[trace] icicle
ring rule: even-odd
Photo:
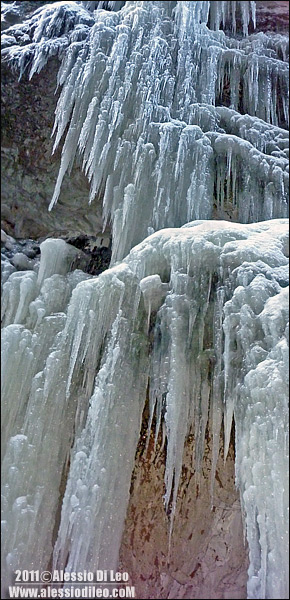
[[[63,506],[62,520],[54,554],[55,566],[63,568],[66,564],[68,570],[79,568],[88,568],[89,564],[105,568],[109,561],[113,568],[117,566],[118,552],[128,499],[131,475],[141,424],[142,411],[145,399],[147,374],[146,339],[138,330],[132,330],[131,307],[132,284],[136,288],[133,277],[128,268],[123,267],[114,272],[113,280],[105,274],[99,278],[100,286],[103,278],[109,286],[112,295],[112,283],[118,293],[122,289],[119,299],[119,309],[112,324],[106,349],[96,381],[85,428],[76,443],[72,458],[72,463]],[[131,346],[130,341],[132,334],[136,340],[131,352],[127,352]],[[118,382],[118,401],[116,402],[115,391],[116,378]],[[92,524],[97,517],[99,526],[92,529]],[[122,479],[118,478],[122,464]],[[143,327],[143,319],[136,327]],[[125,431],[130,422],[130,432]],[[120,284],[126,280],[126,287]]]
[[[86,260],[84,253],[78,249],[61,239],[47,239],[40,244],[41,256],[41,261],[38,276],[38,285],[41,285],[44,280],[54,274],[65,275],[71,268],[73,263],[82,258]]]
[[[235,314],[236,327],[229,330],[233,348],[231,362],[235,369],[243,368],[246,372],[243,383],[238,385],[234,412],[236,428],[237,483],[241,492],[241,500],[246,516],[247,535],[251,560],[249,572],[248,598],[284,597],[287,593],[287,582],[277,573],[286,573],[287,568],[285,560],[288,550],[284,529],[287,525],[286,506],[288,501],[285,496],[287,472],[286,464],[285,443],[288,434],[285,430],[285,417],[287,409],[284,400],[287,383],[283,366],[288,352],[286,339],[288,326],[288,290],[272,284],[266,278],[252,274],[252,282],[243,288],[236,289],[232,300],[228,301],[226,308],[228,316]],[[258,289],[264,296],[275,294],[263,304],[261,300],[259,310],[256,302]],[[243,324],[245,301],[251,309],[247,308],[247,320]],[[279,477],[283,479],[283,484],[277,482]],[[238,373],[232,377],[237,382]]]
[[[151,312],[156,312],[159,307],[162,300],[166,294],[166,292],[168,289],[168,284],[161,282],[159,275],[153,275],[140,280],[140,286],[144,300],[145,308],[148,315],[147,330],[149,327]]]

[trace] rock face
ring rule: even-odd
[[[246,598],[248,558],[246,545],[244,541],[239,498],[234,486],[234,449],[232,444],[225,465],[220,454],[217,469],[213,505],[211,511],[210,504],[211,441],[208,436],[200,481],[196,484],[192,460],[193,446],[189,441],[185,449],[182,479],[178,495],[178,502],[172,539],[169,550],[169,515],[165,514],[162,500],[164,493],[164,452],[160,451],[154,452],[152,443],[147,456],[141,446],[137,453],[135,470],[133,474],[131,495],[121,550],[120,561],[120,568],[128,572],[136,589],[136,598]]]
[[[86,178],[79,167],[75,167],[70,175],[66,177],[61,193],[60,201],[52,212],[48,212],[48,206],[52,196],[60,162],[60,151],[51,156],[53,143],[51,135],[57,98],[55,93],[58,64],[57,60],[51,60],[48,67],[30,81],[25,77],[19,83],[17,75],[4,65],[2,73],[2,227],[11,235],[17,238],[42,238],[50,236],[69,237],[82,234],[94,236],[102,231],[101,214],[102,209],[99,203],[88,204],[88,195],[89,187]]]
[[[257,7],[258,23],[258,27],[257,27],[259,31],[273,31],[287,34],[289,27],[289,1],[276,1],[275,4],[270,0],[258,0],[256,3]]]

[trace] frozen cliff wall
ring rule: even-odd
[[[47,132],[52,124],[51,101],[39,103],[45,126],[45,159],[36,142],[34,156],[26,155],[33,172],[35,156],[42,170],[30,201],[32,175],[24,185],[25,149],[19,162],[17,152],[5,181],[7,205],[5,217],[19,236],[98,234],[104,226],[112,230],[114,267],[96,279],[89,276],[85,256],[61,240],[48,240],[41,245],[41,262],[14,251],[14,241],[4,236],[3,314],[4,414],[3,462],[4,594],[15,568],[47,568],[49,564],[70,569],[114,568],[120,559],[138,574],[141,596],[196,597],[201,593],[213,597],[245,597],[246,552],[236,540],[242,524],[234,516],[239,504],[233,490],[226,494],[233,468],[232,422],[235,417],[235,468],[249,553],[248,598],[287,598],[287,411],[287,270],[286,217],[288,196],[287,79],[288,41],[284,35],[255,33],[255,2],[220,2],[61,2],[42,7],[24,22],[7,29],[3,38],[6,81],[11,81],[10,66],[23,75],[18,91],[42,81],[42,95],[59,60],[55,146],[63,144],[58,183],[52,191],[60,156],[48,160]],[[155,583],[142,581],[142,569],[128,549],[133,515],[142,523],[144,503],[135,504],[143,466],[132,473],[141,442],[152,456],[161,457],[156,483],[160,504],[162,551],[154,553]],[[202,502],[210,517],[199,533],[208,539],[199,555],[194,527]],[[9,216],[9,203],[26,186],[25,198],[16,198],[18,210]],[[131,483],[132,494],[125,534],[122,539]],[[50,213],[38,212],[39,204],[47,208],[54,193]],[[185,527],[188,539],[182,536],[182,519],[192,525]],[[182,506],[182,495],[188,487],[191,491]],[[241,223],[210,221],[212,217]],[[81,166],[91,182],[90,193]],[[20,113],[33,116],[27,105]],[[6,159],[11,160],[11,150],[6,145]],[[145,424],[151,433],[146,444]],[[53,167],[47,175],[46,160]],[[189,555],[183,549],[189,540]],[[17,171],[16,187],[11,179]],[[11,89],[6,96],[13,103]]]
[[[173,530],[178,488],[182,469],[185,440],[191,431],[195,440],[194,475],[198,486],[208,420],[212,439],[211,476],[212,501],[222,419],[224,423],[224,457],[227,457],[233,414],[236,428],[236,481],[240,491],[250,558],[248,597],[287,597],[287,539],[285,528],[287,521],[287,383],[285,376],[287,362],[287,223],[273,220],[263,224],[243,225],[214,222],[194,222],[179,230],[165,230],[150,237],[132,251],[124,262],[99,276],[75,284],[86,277],[79,271],[64,275],[71,261],[69,249],[64,253],[59,241],[50,241],[50,252],[44,253],[38,276],[32,271],[11,274],[4,286],[4,312],[7,316],[3,347],[8,364],[3,381],[4,421],[7,445],[4,449],[4,565],[7,572],[36,565],[44,569],[50,558],[60,488],[65,468],[67,480],[54,556],[55,567],[77,570],[116,567],[129,494],[131,477],[148,385],[150,413],[149,426],[156,414],[155,439],[163,422],[166,436],[165,504],[169,512],[169,536]],[[52,255],[59,274],[51,275],[50,264]],[[19,379],[11,375],[16,360],[19,365]],[[70,466],[65,466],[73,443]]]
[[[113,229],[113,260],[121,258],[149,233],[164,227],[179,226],[195,218],[229,218],[244,222],[287,216],[287,135],[281,128],[288,122],[288,41],[284,35],[259,33],[239,39],[234,34],[235,28],[245,34],[249,26],[254,27],[255,2],[213,3],[133,2],[116,11],[100,10],[89,13],[81,3],[70,2],[41,7],[35,15],[23,25],[12,26],[3,34],[4,58],[22,72],[32,74],[43,69],[50,57],[57,57],[62,61],[58,76],[60,96],[57,104],[55,126],[56,133],[55,148],[64,137],[59,179],[53,196],[53,177],[48,187],[44,176],[35,190],[30,188],[30,179],[26,177],[26,196],[37,193],[38,199],[33,218],[37,220],[37,205],[56,201],[62,188],[62,205],[43,218],[49,223],[49,230],[68,231],[67,213],[71,206],[73,229],[78,219],[83,229],[102,229],[106,224]],[[64,174],[72,169],[74,160],[83,168],[91,183],[91,207],[86,209],[86,186],[78,183],[79,171],[61,187]],[[80,213],[88,210],[88,224]],[[216,30],[224,25],[229,35]],[[40,165],[43,171],[49,148]],[[103,224],[101,224],[100,201],[103,205]],[[11,173],[18,158],[12,157]],[[78,193],[71,193],[72,184]],[[19,232],[26,228],[21,222]]]

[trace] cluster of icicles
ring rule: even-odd
[[[289,329],[287,311],[288,272],[286,215],[288,165],[286,124],[287,118],[287,41],[282,35],[247,34],[249,23],[255,20],[255,2],[60,2],[41,8],[26,23],[9,28],[4,36],[5,57],[23,72],[29,67],[31,76],[42,69],[51,55],[62,59],[57,81],[62,88],[56,111],[55,148],[65,134],[59,177],[51,207],[57,201],[64,173],[72,168],[77,151],[83,156],[84,169],[92,183],[91,200],[103,198],[104,226],[110,219],[113,233],[113,266],[97,278],[72,268],[80,253],[60,239],[42,242],[40,266],[19,272],[5,259],[3,274],[3,459],[4,595],[15,569],[47,568],[52,558],[54,567],[77,571],[117,567],[136,449],[148,390],[150,411],[149,430],[156,421],[155,440],[157,445],[162,423],[166,434],[165,504],[171,511],[170,530],[172,534],[185,441],[190,431],[195,433],[195,472],[200,473],[207,426],[212,437],[212,492],[223,421],[225,458],[228,451],[233,415],[236,433],[236,482],[239,487],[250,556],[248,598],[287,598],[287,584],[287,389],[286,372]],[[224,218],[229,214],[240,223],[208,220],[215,216]],[[234,36],[241,21],[243,37]],[[222,25],[230,35],[218,29]]]
[[[111,10],[88,12],[83,4],[102,6],[107,3],[60,2],[39,9],[28,23],[12,27],[4,33],[4,56],[22,73],[28,69],[30,78],[44,67],[51,56],[58,55],[62,60],[58,75],[58,84],[62,89],[56,110],[54,150],[65,135],[60,171],[50,209],[58,199],[64,174],[71,169],[78,152],[82,158],[84,170],[91,182],[90,202],[99,197],[103,203],[104,227],[111,221],[113,230],[113,261],[122,259],[131,248],[151,233],[164,227],[177,227],[195,219],[226,218],[232,213],[236,221],[248,223],[287,216],[287,133],[278,126],[287,124],[289,91],[288,42],[285,36],[259,33],[246,38],[249,23],[255,22],[255,2],[149,2],[108,3]],[[218,27],[229,25],[235,32],[237,19],[241,20],[244,38],[228,37]]]
[[[57,539],[54,549],[54,566],[72,571],[116,566],[128,501],[131,477],[148,386],[150,401],[150,426],[156,414],[156,441],[164,412],[167,441],[165,504],[171,503],[171,528],[174,517],[185,440],[190,430],[195,432],[195,467],[198,475],[202,462],[205,434],[209,419],[213,445],[212,468],[212,494],[222,420],[224,424],[224,457],[228,450],[233,414],[236,428],[236,479],[240,492],[251,559],[248,592],[250,598],[285,598],[287,584],[283,575],[287,570],[287,440],[287,287],[288,273],[286,220],[273,220],[262,224],[242,225],[215,221],[194,222],[180,229],[169,229],[153,234],[132,250],[125,260],[97,277],[91,278],[80,270],[68,271],[78,251],[61,240],[48,240],[42,243],[40,270],[8,273],[3,292],[4,314],[3,422],[4,442],[3,478],[4,570],[9,574],[17,568],[46,567],[49,563],[62,482],[66,482]],[[148,327],[154,340],[149,350]]]

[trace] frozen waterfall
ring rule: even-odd
[[[54,211],[65,172],[70,172],[76,157],[82,156],[83,168],[91,183],[90,202],[102,202],[104,227],[112,226],[112,266],[96,278],[86,273],[86,256],[62,239],[47,239],[41,243],[41,259],[32,264],[4,256],[2,276],[3,372],[2,382],[3,582],[4,598],[16,569],[63,569],[76,571],[117,568],[135,458],[145,404],[149,403],[148,432],[153,428],[156,446],[163,430],[166,448],[164,505],[170,517],[168,535],[172,536],[185,443],[190,432],[194,434],[196,478],[200,477],[206,431],[212,438],[212,501],[221,434],[226,461],[233,422],[235,427],[236,483],[240,493],[245,535],[249,546],[248,598],[288,598],[288,384],[287,376],[289,331],[288,300],[288,132],[288,40],[281,34],[255,33],[255,2],[170,2],[126,2],[57,2],[41,7],[22,24],[12,26],[3,33],[4,59],[22,75],[39,73],[54,55],[60,60],[57,85],[61,90],[55,113],[55,149],[62,143],[61,166],[49,208]],[[14,243],[4,236],[5,248]]]
[[[157,415],[156,438],[164,411],[167,441],[165,504],[171,503],[171,527],[173,523],[185,439],[191,428],[195,431],[197,473],[201,462],[209,410],[213,440],[212,474],[214,478],[222,419],[224,423],[224,452],[226,457],[233,415],[236,429],[236,481],[241,493],[251,560],[248,597],[286,597],[286,583],[280,575],[287,572],[287,537],[284,528],[287,521],[287,383],[285,379],[287,360],[287,223],[281,219],[250,225],[195,221],[180,229],[167,229],[152,235],[131,251],[124,262],[93,278],[88,278],[79,270],[60,275],[50,275],[50,255],[43,253],[39,270],[47,273],[40,286],[34,272],[12,273],[4,285],[3,297],[11,318],[4,331],[3,350],[8,362],[3,379],[4,430],[8,441],[3,463],[5,544],[4,560],[11,569],[47,566],[52,550],[54,515],[58,507],[60,486],[65,472],[67,478],[60,525],[54,551],[55,566],[73,571],[117,566],[118,554],[147,387],[149,387],[151,420]],[[64,256],[61,240],[51,240],[55,253]],[[69,468],[67,463],[74,432],[74,444]],[[12,377],[16,358],[19,377]],[[153,341],[149,350],[148,323]],[[21,318],[14,318],[22,303]]]
[[[253,222],[287,216],[288,156],[284,153],[288,143],[286,131],[279,128],[288,122],[289,69],[287,64],[288,46],[284,36],[259,33],[246,38],[249,24],[255,23],[255,2],[126,2],[122,10],[115,10],[120,3],[112,2],[114,11],[97,10],[92,14],[83,7],[89,3],[59,2],[39,9],[25,27],[15,26],[5,32],[9,43],[3,54],[22,73],[29,68],[30,77],[43,68],[50,56],[58,55],[62,58],[57,85],[62,87],[55,118],[55,149],[64,137],[61,166],[50,208],[57,200],[65,172],[71,170],[77,152],[82,156],[83,168],[91,183],[90,201],[103,197],[104,228],[111,221],[113,230],[113,261],[121,259],[150,232],[166,227],[176,227],[194,219],[225,218],[232,212],[238,222]],[[238,17],[242,24],[243,38],[229,37],[218,28],[222,24],[235,33]]]

